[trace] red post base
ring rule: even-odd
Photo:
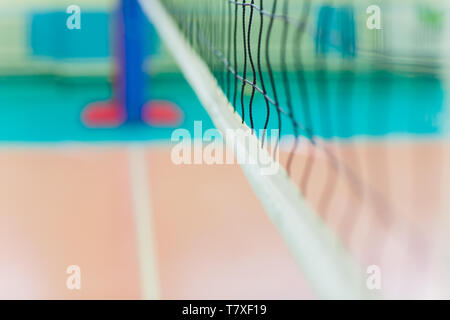
[[[82,121],[87,127],[96,128],[116,128],[123,124],[126,120],[126,116],[123,111],[124,109],[117,101],[111,100],[112,101],[99,102],[88,105],[82,113]],[[151,101],[145,105],[142,111],[142,121],[147,124],[154,127],[166,127],[170,128],[179,126],[182,122],[184,117],[183,113],[179,107],[172,103],[167,101]]]

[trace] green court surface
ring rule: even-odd
[[[347,83],[338,76],[328,78],[328,104],[319,103],[319,96],[315,87],[315,80],[310,80],[310,87],[312,123],[315,134],[322,137],[383,136],[389,134],[438,135],[443,132],[444,124],[442,120],[444,116],[443,99],[445,89],[440,81],[433,77],[411,77],[387,75],[377,81],[361,75]],[[42,76],[8,77],[0,79],[0,140],[15,142],[42,142],[75,141],[87,142],[104,141],[118,142],[123,141],[168,141],[174,128],[152,128],[143,124],[129,124],[113,129],[94,129],[85,127],[80,118],[83,108],[91,102],[108,100],[111,95],[111,86],[107,80],[99,77],[73,78]],[[174,102],[183,110],[185,117],[182,127],[192,131],[195,121],[203,121],[203,129],[212,128],[212,123],[190,87],[181,74],[175,73],[156,74],[151,84],[152,99],[168,100]],[[255,95],[254,117],[255,127],[262,128],[266,113],[257,109],[266,107],[261,95]],[[282,116],[282,134],[292,134],[292,126],[288,116]],[[271,109],[269,128],[276,128],[276,111]],[[249,96],[247,93],[244,103],[247,113]],[[281,93],[280,102],[285,98]],[[236,109],[240,112],[240,103]],[[346,93],[351,98],[345,98]],[[297,115],[301,122],[301,115]]]
[[[352,75],[336,72],[329,72],[322,77],[316,72],[305,72],[306,83],[311,120],[306,122],[303,113],[302,99],[298,89],[298,84],[295,73],[288,74],[290,92],[294,116],[301,125],[312,130],[314,135],[327,139],[334,138],[370,137],[380,138],[392,135],[418,135],[433,136],[440,135],[446,130],[444,98],[447,89],[442,81],[435,76],[427,75],[418,75],[410,76],[405,74],[384,72],[356,73]],[[253,117],[256,129],[263,127],[266,115],[264,96],[258,93],[254,97]],[[293,134],[292,121],[285,113],[282,117],[282,134]],[[287,94],[280,85],[278,92],[280,105],[284,110],[288,110]],[[251,88],[247,85],[244,112],[246,122],[249,123],[249,104]],[[273,105],[270,111],[269,128],[277,128],[277,113]],[[242,115],[239,90],[236,110]],[[274,76],[278,83],[282,83],[282,76],[278,74]],[[306,135],[305,130],[299,130],[299,135]],[[227,92],[227,85],[222,85],[223,90]],[[233,99],[232,89],[229,99]]]
[[[15,142],[43,142],[76,141],[86,142],[105,141],[117,142],[134,140],[138,141],[161,140],[166,141],[170,139],[173,128],[153,128],[143,124],[127,124],[118,128],[108,129],[86,128],[81,121],[81,113],[84,107],[90,103],[97,101],[108,100],[111,95],[110,84],[105,79],[97,78],[79,80],[36,76],[38,77],[29,77],[3,78],[0,82],[0,140]],[[180,74],[168,74],[159,76],[153,80],[153,99],[171,100],[183,109],[185,118],[182,126],[188,129],[193,128],[193,120],[202,120],[204,128],[212,127],[210,119],[202,108],[193,92]]]

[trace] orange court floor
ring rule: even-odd
[[[143,281],[140,262],[133,190],[133,164],[130,160],[131,148],[126,145],[51,145],[5,146],[0,149],[0,299],[143,299]],[[157,289],[157,297],[164,299],[309,299],[315,297],[288,249],[250,187],[238,165],[175,165],[171,160],[171,147],[162,145],[142,146],[145,169],[140,177],[148,183],[145,197],[150,205],[151,236],[155,253],[151,262],[155,266],[157,283],[149,285]],[[438,214],[448,207],[446,197],[440,197],[448,189],[449,175],[448,169],[449,145],[438,141],[423,141],[414,144],[398,142],[386,145],[372,144],[357,147],[343,146],[336,151],[343,163],[354,169],[357,158],[361,182],[379,191],[379,197],[389,200],[392,206],[389,213],[413,230],[412,236],[418,239],[411,247],[418,250],[413,257],[419,261],[425,260],[421,247],[428,234],[434,233]],[[355,256],[370,263],[371,246],[364,223],[382,230],[382,224],[376,222],[372,203],[366,194],[364,204],[353,203],[358,212],[353,240],[349,240],[337,214],[320,212],[330,225],[339,233]],[[317,154],[307,194],[312,207],[319,209],[318,201],[327,184],[327,161]],[[348,175],[336,178],[334,190],[327,211],[344,213],[352,196],[349,190]],[[81,290],[69,290],[66,285],[69,265],[78,265],[81,271]],[[301,149],[292,174],[294,181],[300,181],[300,173],[307,151]],[[389,264],[397,265],[398,252],[392,251]]]
[[[142,295],[138,253],[130,182],[129,151],[127,147],[62,147],[3,148],[0,153],[0,299],[140,299]],[[238,166],[175,166],[170,160],[170,149],[163,147],[147,147],[145,151],[154,234],[159,297],[163,299],[210,299],[311,298],[308,288],[288,250],[265,214]],[[66,270],[69,265],[79,265],[81,273],[81,290],[68,290],[66,286],[67,275]]]

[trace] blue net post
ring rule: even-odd
[[[120,103],[124,108],[125,121],[130,122],[138,122],[142,121],[142,112],[145,102],[145,92],[147,85],[146,81],[147,79],[144,69],[144,63],[145,57],[144,48],[144,17],[140,6],[137,0],[120,0],[119,13],[119,29],[118,36],[120,37],[117,42],[119,75],[118,84],[118,98]]]
[[[146,53],[150,51],[147,45],[153,42],[147,41],[150,37],[147,32],[145,16],[137,0],[120,0],[115,16],[115,37],[113,41],[115,47],[114,52],[118,66],[117,74],[113,94],[110,100],[91,103],[82,111],[82,122],[89,127],[117,127],[124,123],[138,123],[143,122],[151,126],[170,127],[178,126],[183,121],[183,113],[176,105],[168,101],[146,101],[146,93],[151,91],[150,81],[145,72],[145,64]]]

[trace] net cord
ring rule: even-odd
[[[270,175],[262,175],[259,167],[252,164],[241,164],[243,171],[257,196],[263,205],[270,219],[276,227],[314,290],[323,299],[368,299],[377,297],[366,288],[366,281],[359,266],[344,247],[334,232],[326,226],[318,214],[313,211],[304,199],[295,183],[290,179],[286,171],[281,166],[276,174]],[[159,35],[174,57],[185,77],[190,84],[213,121],[217,129],[223,132],[237,132],[250,129],[234,111],[234,107],[230,104],[225,95],[218,86],[216,80],[204,62],[192,49],[176,26],[173,20],[159,0],[139,0],[144,12],[154,25]],[[256,157],[250,150],[258,150],[254,148],[250,148],[236,135],[225,134],[224,138],[226,144],[233,147],[238,158],[249,159]],[[275,161],[266,149],[258,154],[259,161],[266,164]],[[257,148],[261,147],[260,141],[253,135],[251,141]]]

